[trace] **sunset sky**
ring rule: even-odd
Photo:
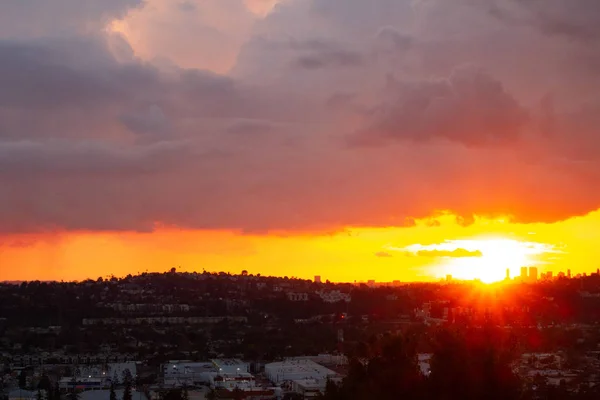
[[[515,276],[521,266],[537,266],[542,271],[593,272],[600,266],[600,0],[4,0],[0,2],[0,280],[77,280],[181,267],[181,271],[229,271],[312,278],[315,274],[334,281],[434,280],[449,274],[460,279],[502,280],[508,267]]]

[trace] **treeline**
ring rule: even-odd
[[[420,338],[414,335],[387,335],[360,347],[351,358],[347,377],[339,384],[329,381],[321,400],[409,400],[413,399],[436,400],[509,400],[600,399],[600,390],[585,383],[569,386],[564,381],[558,386],[548,386],[543,378],[524,380],[519,377],[513,367],[519,353],[518,346],[509,336],[502,335],[499,331],[490,328],[478,330],[443,329],[434,334],[434,350],[428,371],[423,371],[419,363],[417,349]]]

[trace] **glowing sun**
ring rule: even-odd
[[[511,278],[518,275],[521,267],[531,266],[541,264],[540,255],[552,251],[551,246],[543,243],[529,242],[503,238],[483,238],[481,239],[459,240],[447,242],[457,249],[463,249],[478,255],[471,257],[446,257],[442,263],[443,269],[454,277],[461,279],[479,279],[483,282],[490,283],[505,279],[508,270]]]

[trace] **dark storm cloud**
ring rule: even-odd
[[[522,222],[556,221],[599,208],[600,151],[597,97],[600,75],[592,66],[596,49],[591,40],[563,40],[578,35],[594,38],[594,3],[581,1],[579,8],[554,0],[541,12],[542,2],[514,2],[505,10],[513,20],[490,14],[491,0],[478,3],[464,0],[296,0],[283,2],[255,26],[230,75],[179,66],[172,62],[143,61],[124,37],[104,32],[108,19],[123,16],[140,1],[65,1],[48,2],[2,2],[0,6],[0,228],[4,233],[56,230],[151,230],[159,226],[260,232],[300,230],[330,231],[350,225],[407,226],[440,210],[454,211],[465,225],[473,222],[472,214],[509,215]],[[170,15],[169,26],[177,26],[194,8],[183,6]],[[582,31],[555,29],[551,35],[544,21],[555,18]],[[225,10],[233,2],[202,2],[216,15]],[[189,33],[183,28],[177,40],[189,54]],[[348,140],[377,146],[347,146]],[[58,18],[53,25],[44,16]],[[37,3],[41,9],[26,8]]]
[[[36,109],[71,107],[96,107],[114,101],[120,102],[130,100],[133,96],[147,94],[149,88],[156,88],[158,76],[154,70],[138,64],[124,65],[117,64],[98,41],[91,39],[87,41],[80,40],[61,43],[56,41],[27,43],[0,41],[0,107]],[[84,65],[76,59],[80,57],[89,65]]]
[[[363,61],[362,57],[358,54],[350,52],[336,51],[338,52],[323,52],[299,56],[295,62],[297,66],[308,69],[316,69],[330,67],[351,67],[361,65]]]
[[[116,18],[123,17],[130,9],[143,6],[145,2],[144,0],[58,0],[3,0],[0,4],[0,37],[23,38],[40,37],[57,34],[61,35],[102,30],[105,24]]]
[[[294,64],[300,67],[308,69],[316,69],[329,67],[338,68],[359,66],[363,64],[364,60],[363,55],[358,52],[346,49],[341,45],[336,43],[317,40],[310,40],[303,42],[291,41],[290,48],[300,54],[296,56]]]
[[[170,123],[167,117],[159,106],[153,104],[147,108],[134,113],[125,114],[121,116],[121,120],[125,126],[135,133],[157,135],[163,136],[167,134],[170,127]]]
[[[122,174],[126,175],[154,173],[171,170],[173,166],[181,164],[189,154],[185,143],[171,142],[160,142],[145,146],[126,147],[99,142],[84,142],[52,141],[38,142],[26,141],[12,142],[0,142],[0,176],[6,179],[25,179],[31,176],[44,176],[51,178],[73,175],[77,176]]]
[[[585,41],[596,41],[600,39],[600,3],[595,0],[514,0],[506,2],[496,1],[490,1],[490,12],[497,17],[514,24],[535,26],[547,34],[563,36],[570,39]]]
[[[501,83],[479,68],[471,67],[463,67],[455,70],[447,80],[434,80],[411,82],[390,81],[388,99],[374,107],[367,119],[373,121],[372,126],[358,135],[357,141],[377,141],[383,139],[426,141],[436,138],[442,138],[463,143],[467,145],[499,145],[513,142],[519,135],[527,119],[527,113],[511,95],[507,93]]]

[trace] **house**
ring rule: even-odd
[[[8,396],[8,400],[35,400],[36,396],[36,393],[30,391],[18,389],[17,390],[11,391]]]

